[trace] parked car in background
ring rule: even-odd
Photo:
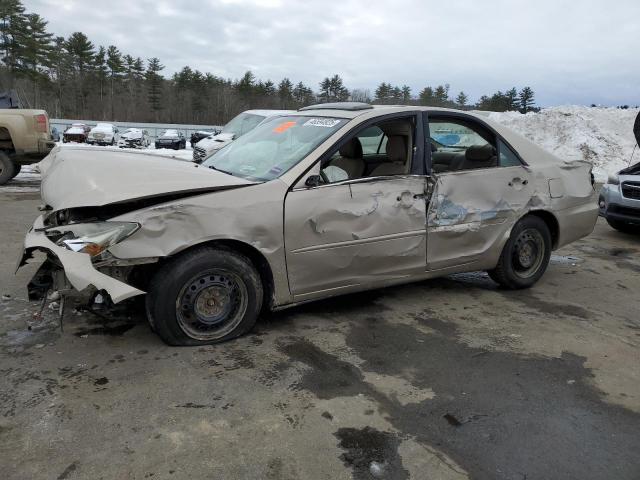
[[[177,130],[173,129],[168,129],[161,134],[155,141],[155,149],[165,148],[178,150],[179,149],[186,149],[186,139],[183,133]]]
[[[119,131],[113,124],[107,123],[99,123],[91,129],[87,137],[86,143],[91,144],[95,144],[104,146],[109,145],[113,146],[117,143],[119,135]]]
[[[150,145],[150,141],[148,131],[143,129],[135,128],[130,128],[121,134],[117,145],[121,148],[146,148]]]
[[[627,233],[640,233],[640,163],[638,163],[610,176],[606,184],[600,189],[599,203],[600,215],[603,216],[611,227],[619,231]]]
[[[89,133],[91,129],[88,125],[80,123],[73,123],[63,134],[63,143],[73,142],[78,143],[85,143]]]
[[[60,140],[60,134],[56,127],[51,127],[51,139],[55,142],[59,142]]]
[[[221,130],[218,130],[214,131],[201,131],[193,132],[190,137],[190,144],[192,148],[201,140],[208,137],[218,134]]]
[[[200,163],[205,160],[229,143],[252,130],[263,121],[267,118],[280,115],[284,115],[292,113],[292,111],[284,110],[248,110],[238,115],[228,122],[218,134],[204,139],[197,143],[193,148],[193,162]]]
[[[275,310],[322,298],[464,272],[484,270],[505,289],[532,287],[545,273],[552,251],[592,233],[598,215],[590,162],[561,160],[495,121],[467,112],[416,106],[375,106],[351,102],[310,106],[285,116],[270,118],[197,167],[141,152],[136,163],[124,152],[75,148],[57,149],[42,162],[42,202],[47,208],[27,233],[22,263],[37,249],[49,255],[30,286],[30,299],[42,298],[48,291],[90,290],[115,303],[145,293],[148,321],[163,340],[172,345],[195,345],[219,342],[242,335],[253,327],[262,309]],[[430,131],[457,132],[461,140],[438,145],[426,134]]]
[[[0,185],[7,183],[20,172],[22,165],[37,163],[47,155],[55,145],[51,137],[49,119],[46,111],[42,110],[11,108],[0,109]]]

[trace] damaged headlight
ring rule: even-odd
[[[76,252],[86,253],[94,257],[104,252],[107,248],[120,242],[134,233],[139,228],[139,224],[127,222],[114,222],[109,221],[105,222],[85,223],[74,224],[50,228],[45,231],[46,236],[57,245]]]

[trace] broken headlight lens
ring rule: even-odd
[[[93,257],[97,256],[104,252],[107,248],[120,242],[131,235],[139,228],[139,224],[128,222],[115,222],[108,221],[104,222],[86,223],[73,224],[57,227],[53,227],[46,230],[46,236],[57,245],[76,252],[86,253]]]

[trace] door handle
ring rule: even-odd
[[[511,187],[513,187],[515,183],[516,184],[520,184],[524,186],[526,186],[528,183],[528,179],[522,180],[518,177],[513,179],[507,184]]]
[[[414,194],[413,197],[415,199],[423,199],[425,198],[425,194],[424,193],[422,194]]]

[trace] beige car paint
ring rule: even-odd
[[[140,223],[140,230],[108,250],[115,260],[131,264],[174,255],[187,248],[215,240],[246,249],[269,265],[272,286],[271,307],[275,309],[313,299],[438,276],[452,272],[493,268],[515,222],[528,212],[537,211],[553,215],[560,226],[554,249],[591,233],[598,212],[588,162],[564,162],[511,131],[483,117],[464,112],[495,129],[520,155],[528,165],[423,176],[413,175],[357,179],[327,186],[305,187],[306,178],[320,171],[316,161],[346,134],[366,121],[384,115],[448,110],[417,107],[378,107],[364,111],[314,110],[298,113],[305,116],[347,118],[352,119],[298,164],[277,179],[256,184],[212,170],[137,152],[99,152],[69,148],[57,150],[45,161],[42,199],[56,211],[62,208],[105,205],[186,190],[194,195],[135,210],[111,219]],[[116,302],[130,296],[144,293],[113,278],[97,275],[96,267],[84,260],[76,262],[70,259],[78,254],[66,250],[61,259],[70,282],[79,289],[88,282],[107,291]],[[59,254],[42,232],[28,234],[27,249],[42,247]]]

